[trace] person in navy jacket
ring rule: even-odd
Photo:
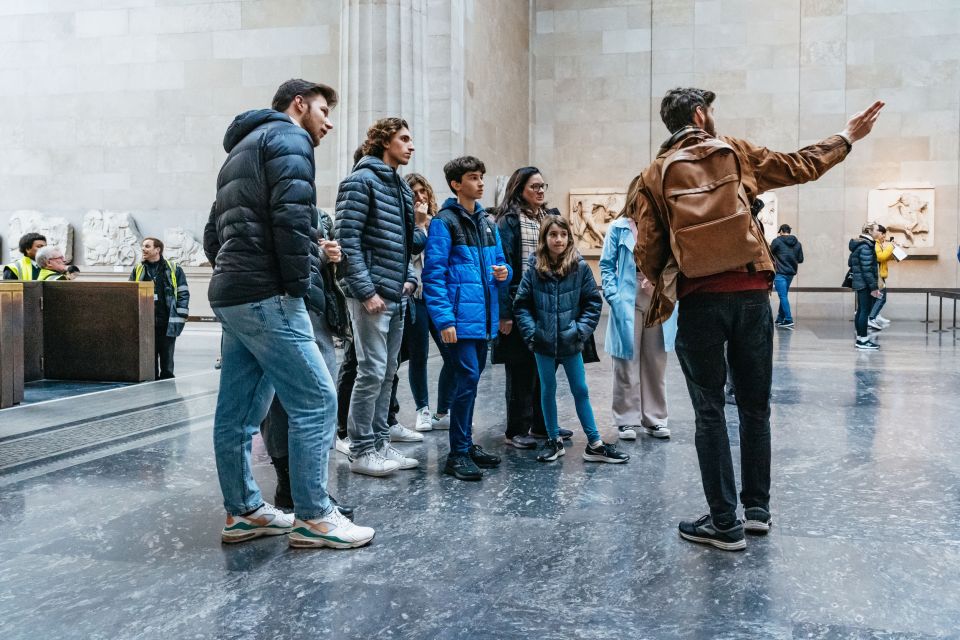
[[[498,325],[498,288],[508,286],[512,270],[506,263],[497,227],[491,223],[479,201],[483,194],[484,164],[474,156],[464,156],[448,162],[444,167],[445,179],[456,197],[447,200],[430,224],[422,274],[423,293],[431,319],[448,348],[446,363],[454,369],[455,382],[450,409],[450,452],[443,472],[462,480],[481,480],[481,468],[493,468],[501,462],[499,457],[485,452],[472,441],[473,414],[478,382],[487,358],[488,341],[495,335]]]

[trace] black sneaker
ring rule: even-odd
[[[328,494],[328,496],[333,506],[345,517],[352,521],[354,516],[355,508],[354,506],[343,505],[339,504],[337,500],[333,496]]]
[[[505,443],[519,449],[532,449],[536,447],[537,443],[535,438],[530,435],[520,435],[516,436],[505,438]]]
[[[877,350],[880,348],[879,345],[868,339],[865,340],[857,339],[855,345],[856,348],[862,350]]]
[[[772,521],[772,517],[769,511],[761,507],[752,507],[744,509],[744,530],[748,533],[760,535],[764,535],[769,532]]]
[[[469,451],[470,458],[479,468],[493,468],[499,465],[501,461],[501,457],[485,452],[480,445],[472,445]]]
[[[469,481],[477,481],[481,480],[483,476],[482,472],[467,454],[454,454],[452,453],[448,455],[443,471],[446,475],[451,475],[460,480]]]
[[[565,449],[562,440],[552,440],[548,439],[544,443],[536,459],[541,462],[547,462],[554,461],[565,454]]]
[[[707,514],[695,521],[681,521],[678,528],[680,536],[687,540],[713,546],[719,549],[730,551],[742,550],[746,548],[743,523],[737,519],[728,529],[720,529],[714,526],[711,516]]]
[[[796,326],[795,325],[794,321],[790,320],[786,320],[777,324],[778,327],[784,329],[792,329]]]
[[[587,444],[583,454],[583,459],[586,461],[612,463],[617,464],[626,462],[631,458],[628,454],[618,451],[613,444],[601,443],[598,447],[594,448]]]
[[[565,440],[569,440],[572,439],[573,432],[569,429],[559,428],[559,437]],[[537,439],[548,439],[548,435],[545,433],[532,433],[532,436]]]

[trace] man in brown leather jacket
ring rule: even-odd
[[[649,325],[666,320],[680,298],[676,349],[696,415],[696,444],[702,481],[710,512],[696,521],[681,521],[679,531],[683,538],[727,550],[745,549],[744,531],[760,534],[768,532],[772,519],[769,509],[770,467],[770,397],[772,373],[772,317],[768,297],[775,270],[769,248],[753,220],[747,232],[729,242],[721,252],[715,243],[678,238],[676,199],[663,194],[663,168],[678,150],[719,146],[735,154],[740,177],[739,201],[752,203],[761,192],[815,180],[847,157],[853,143],[869,134],[884,103],[878,101],[849,120],[843,132],[789,154],[775,152],[742,140],[717,136],[713,114],[714,92],[691,88],[670,90],[661,102],[661,117],[671,134],[652,164],[642,173],[641,201],[635,211],[638,231],[635,255],[638,267],[656,286],[647,320]],[[737,392],[737,404],[740,418],[743,521],[738,519],[736,485],[724,413],[724,386],[728,361]],[[731,268],[724,258],[733,252],[748,259]],[[675,192],[696,193],[712,187],[707,185]]]

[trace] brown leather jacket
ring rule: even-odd
[[[634,217],[637,227],[637,240],[634,252],[638,269],[656,286],[646,319],[647,327],[662,323],[670,316],[676,303],[679,271],[671,249],[666,204],[662,193],[660,176],[664,160],[669,153],[683,144],[689,136],[668,139],[669,146],[661,146],[656,160],[641,173],[640,200],[634,210]],[[771,189],[795,185],[815,180],[846,157],[850,149],[849,143],[840,135],[833,135],[817,143],[805,147],[794,153],[778,153],[737,138],[721,137],[732,146],[740,159],[742,183],[751,202],[761,193]],[[764,241],[762,253],[754,263],[757,270],[774,270],[773,260]],[[703,130],[692,129],[688,135],[709,136]],[[712,251],[711,246],[704,246],[703,251]]]

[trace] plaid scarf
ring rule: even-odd
[[[542,211],[537,212],[535,216],[528,209],[521,209],[519,217],[520,224],[521,246],[521,254],[522,264],[526,265],[530,255],[532,255],[536,252],[543,215]]]

